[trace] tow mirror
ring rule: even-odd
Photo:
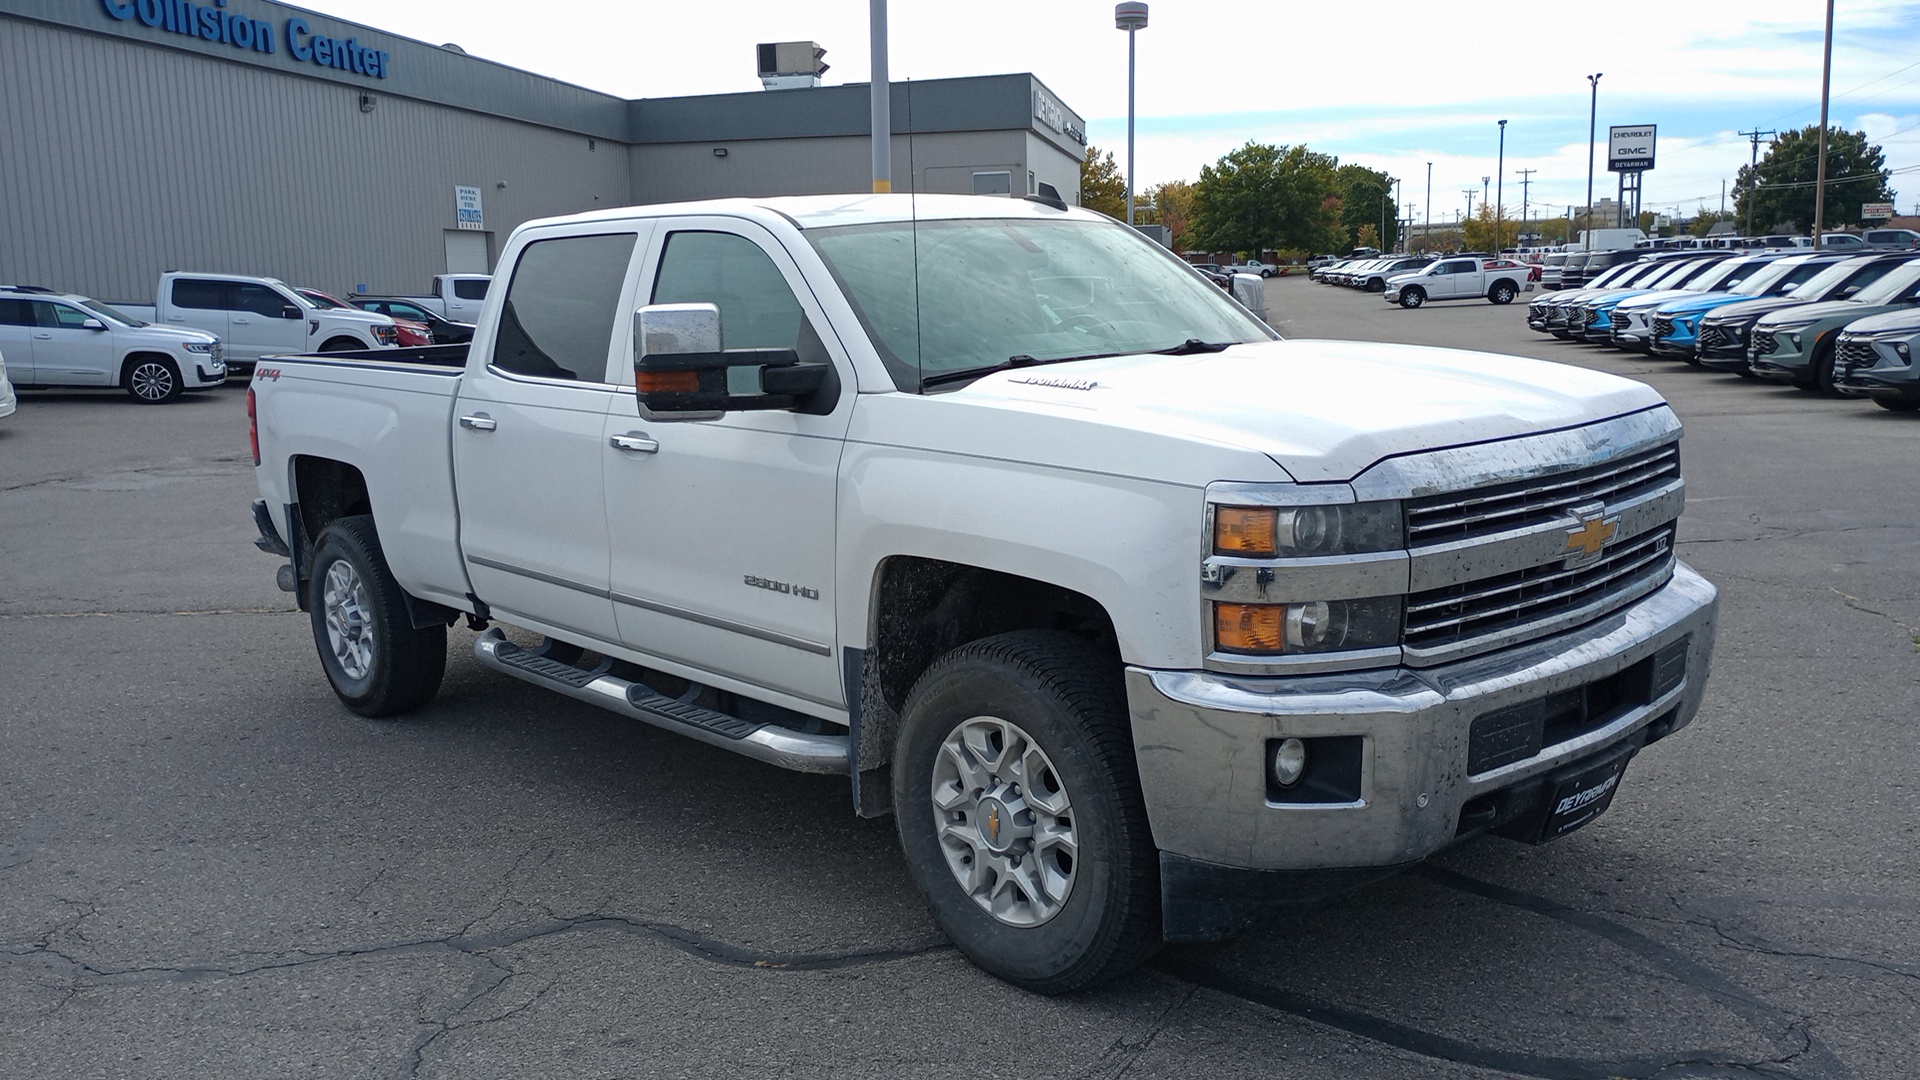
[[[723,349],[719,308],[711,303],[650,305],[637,309],[634,322],[636,394],[641,417],[655,421],[689,421],[718,419],[729,411],[792,409],[798,400],[822,388],[830,367],[823,363],[799,363],[795,349]],[[734,393],[729,390],[730,372],[739,370],[758,384],[758,393]]]
[[[1245,273],[1236,273],[1232,276],[1231,291],[1234,298],[1263,322],[1267,322],[1267,310],[1264,280],[1257,274]]]

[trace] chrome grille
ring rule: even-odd
[[[1630,319],[1629,315],[1616,309],[1612,312],[1609,325],[1613,331],[1622,331],[1630,328]]]
[[[216,341],[211,346],[210,356],[213,361],[222,361],[224,357],[224,348],[222,342]]]
[[[1870,341],[1866,339],[1841,336],[1836,351],[1836,363],[1850,367],[1872,367],[1877,363],[1877,357]]]
[[[1652,333],[1655,338],[1672,337],[1674,330],[1674,323],[1670,317],[1662,316],[1656,316],[1652,323]]]
[[[1414,499],[1406,504],[1409,541],[1412,547],[1471,539],[1511,530],[1544,524],[1566,516],[1571,507],[1598,500],[1616,504],[1680,479],[1679,445],[1668,443],[1623,458],[1582,469],[1522,481]]]
[[[1670,522],[1610,549],[1595,561],[1570,568],[1557,561],[1516,572],[1413,594],[1408,598],[1403,643],[1411,648],[1432,647],[1511,630],[1590,608],[1592,618],[1627,604],[1667,579],[1673,569],[1675,524]]]
[[[1752,355],[1757,356],[1766,355],[1776,351],[1777,343],[1774,333],[1770,331],[1756,330],[1753,336],[1750,348]]]

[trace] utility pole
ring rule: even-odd
[[[1516,170],[1516,175],[1522,176],[1523,192],[1523,230],[1528,217],[1528,199],[1530,180],[1530,176],[1539,170],[1533,169]]]
[[[1596,73],[1588,76],[1592,93],[1590,107],[1589,160],[1589,166],[1585,214],[1589,230],[1592,226],[1594,169],[1594,149],[1597,115],[1597,84],[1604,73]]]
[[[1502,250],[1502,228],[1504,213],[1503,188],[1504,180],[1504,136],[1507,120],[1502,118],[1499,122],[1499,151],[1497,160],[1496,175],[1499,181],[1499,186],[1496,192],[1495,240],[1491,254],[1497,258]]]
[[[1745,228],[1745,235],[1750,237],[1753,233],[1753,211],[1757,196],[1759,181],[1757,170],[1758,143],[1762,136],[1770,138],[1778,134],[1775,130],[1761,131],[1757,129],[1749,132],[1737,132],[1752,139],[1752,150],[1750,168],[1749,204]]]
[[[1464,189],[1463,193],[1466,197],[1467,207],[1466,220],[1472,220],[1472,198],[1474,193],[1469,189]]]
[[[1425,226],[1423,232],[1423,242],[1431,244],[1431,196],[1432,162],[1427,162],[1427,179],[1425,212]]]
[[[1825,47],[1816,188],[1816,201],[1812,234],[1812,246],[1816,252],[1822,248],[1822,233],[1824,229],[1824,201],[1827,171],[1829,102],[1835,0],[1828,0],[1827,5],[1825,33]]]

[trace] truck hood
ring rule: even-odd
[[[1664,400],[1645,384],[1573,366],[1501,355],[1426,347],[1327,340],[1291,340],[1237,345],[1221,353],[1176,357],[1154,355],[1108,358],[995,373],[954,393],[974,403],[1051,412],[1059,410],[1105,425],[1245,448],[1265,455],[1300,482],[1348,481],[1384,458],[1460,445],[1493,441],[1582,425],[1662,405]]]
[[[189,342],[206,343],[219,340],[217,335],[207,331],[182,327],[170,327],[149,323],[144,326],[132,327],[110,324],[115,334],[147,342],[158,343],[180,343]]]
[[[369,326],[392,324],[393,319],[383,314],[351,308],[309,310],[308,317],[340,323]]]

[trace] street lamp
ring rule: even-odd
[[[1503,192],[1504,136],[1507,119],[1499,119],[1499,147],[1496,172],[1496,206],[1494,240],[1492,255],[1498,257],[1501,251],[1501,224],[1503,213]]]
[[[1590,229],[1593,201],[1594,161],[1594,148],[1597,114],[1597,84],[1604,73],[1596,73],[1588,76],[1591,90],[1589,147],[1589,170],[1585,213]]]
[[[1129,52],[1127,154],[1127,210],[1129,228],[1135,225],[1134,171],[1135,167],[1134,143],[1135,111],[1135,37],[1137,31],[1148,25],[1148,5],[1143,2],[1122,2],[1115,6],[1115,26],[1128,32]]]
[[[1423,245],[1431,242],[1431,192],[1432,162],[1427,162],[1427,181],[1425,211],[1425,225],[1423,231]]]

